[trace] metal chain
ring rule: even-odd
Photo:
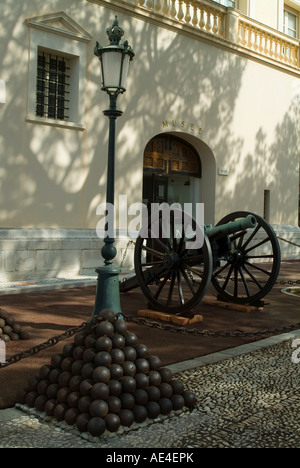
[[[297,244],[286,239],[282,238],[278,236],[277,237],[278,239],[288,243],[295,246],[300,248],[300,245]]]
[[[38,353],[41,351],[53,346],[62,341],[73,336],[79,331],[86,330],[95,326],[101,319],[98,317],[94,317],[89,321],[83,322],[80,326],[72,327],[65,331],[63,334],[55,336],[42,343],[31,348],[25,351],[19,353],[12,356],[4,363],[0,363],[0,369],[4,368],[21,360],[22,359],[29,357]]]
[[[186,335],[195,335],[215,337],[250,337],[267,335],[271,335],[279,333],[283,333],[295,330],[300,329],[300,323],[288,326],[284,326],[279,328],[275,328],[262,330],[258,330],[249,332],[238,330],[232,331],[226,330],[222,331],[216,330],[200,330],[195,328],[191,329],[184,327],[177,326],[150,320],[143,318],[137,318],[130,315],[126,315],[122,314],[125,321],[132,322],[140,325],[144,325],[149,327],[163,330],[176,333],[180,333]]]

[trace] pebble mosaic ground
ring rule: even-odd
[[[17,418],[0,422],[0,448],[33,447],[51,448],[55,447],[102,448],[209,448],[300,448],[300,364],[291,358],[295,352],[292,339],[288,341],[212,364],[177,373],[176,377],[182,380],[187,387],[197,395],[197,406],[195,410],[175,413],[170,417],[163,416],[151,423],[145,422],[109,435],[104,434],[98,438],[86,434],[80,434],[78,430],[63,423],[56,423],[33,410],[30,414],[20,410]]]

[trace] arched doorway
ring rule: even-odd
[[[199,181],[202,175],[201,161],[198,153],[192,145],[186,141],[173,134],[160,134],[150,140],[145,149],[143,167],[144,165],[143,180],[143,203],[150,207],[151,203],[161,203],[166,202],[169,204],[180,203],[183,208],[185,203],[194,203],[199,201]]]

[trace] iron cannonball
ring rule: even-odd
[[[95,368],[92,375],[93,380],[95,383],[98,382],[108,383],[110,379],[111,375],[110,371],[107,367],[103,366],[99,366]]]
[[[197,402],[196,397],[194,393],[188,390],[185,390],[182,395],[184,399],[185,405],[186,407],[191,408],[195,407]]]
[[[11,341],[9,335],[3,333],[1,336],[1,338],[4,342],[8,342]]]
[[[58,377],[58,383],[60,386],[61,387],[66,387],[68,386],[71,379],[73,375],[70,371],[61,371]]]
[[[3,328],[3,333],[8,335],[10,336],[13,331],[12,327],[8,325],[5,325]]]
[[[13,331],[10,335],[11,341],[18,341],[20,338],[19,334],[14,332]]]
[[[124,373],[123,367],[119,364],[112,364],[110,367],[111,379],[118,380],[119,380],[123,377]]]
[[[135,404],[135,399],[133,394],[123,392],[120,396],[121,406],[123,409],[127,409],[131,410],[134,408]]]
[[[82,413],[78,415],[78,416],[75,423],[76,426],[80,432],[86,432],[88,427],[88,423],[91,418],[90,414],[86,413]]]
[[[136,382],[136,388],[144,389],[145,390],[148,388],[149,384],[149,376],[145,374],[141,373],[136,373],[138,374],[135,374],[134,378]]]
[[[92,363],[85,363],[82,368],[81,374],[83,378],[84,379],[88,379],[92,378],[93,372],[95,368],[94,364]]]
[[[14,325],[15,321],[13,317],[9,315],[8,315],[6,319],[6,324],[12,327]]]
[[[146,407],[141,405],[135,405],[135,407],[133,409],[134,418],[137,423],[141,423],[145,421],[146,420],[148,415]]]
[[[69,425],[74,425],[78,416],[80,413],[80,411],[76,408],[69,408],[66,412],[64,418],[65,422]]]
[[[86,395],[90,395],[91,391],[91,390],[93,387],[93,381],[90,379],[86,379],[81,382],[79,390],[81,394],[81,395],[85,396]]]
[[[43,365],[39,370],[39,377],[42,379],[48,379],[51,371],[53,370],[52,366],[47,365]]]
[[[138,340],[137,335],[131,332],[130,332],[125,335],[125,344],[126,346],[130,346],[134,347],[138,342]]]
[[[120,411],[119,416],[121,423],[124,426],[129,427],[133,424],[134,420],[134,415],[132,411],[128,409],[125,408]]]
[[[112,323],[106,320],[107,321],[100,322],[96,327],[96,336],[98,337],[103,336],[107,336],[111,338],[114,334],[114,328]]]
[[[49,416],[53,416],[54,415],[54,411],[56,407],[57,403],[57,400],[55,399],[49,399],[45,404],[44,408],[44,412]]]
[[[90,347],[90,348],[85,349],[85,352],[84,350],[82,358],[85,363],[89,362],[93,362],[97,353],[96,349]]]
[[[95,347],[97,351],[105,351],[109,352],[112,348],[112,342],[110,338],[106,336],[102,336],[98,338],[95,343]]]
[[[137,373],[141,373],[148,374],[150,368],[147,359],[143,358],[137,358],[135,361],[136,371]]]
[[[94,335],[90,334],[88,335],[87,335],[85,339],[84,344],[86,348],[91,348],[95,347],[96,339],[96,337]]]
[[[99,417],[92,417],[88,422],[87,427],[87,431],[93,436],[98,436],[102,435],[105,431],[106,427],[106,424],[103,418]]]
[[[39,395],[36,399],[34,405],[37,410],[42,412],[44,409],[45,405],[48,400],[48,399],[47,395],[43,394],[44,395]]]
[[[96,353],[94,357],[94,364],[97,366],[103,366],[110,367],[110,366],[112,362],[112,358],[109,352],[105,351],[100,351]]]
[[[75,375],[70,380],[69,384],[69,388],[73,391],[79,391],[81,382],[84,380],[81,376]]]
[[[123,376],[121,380],[123,391],[126,393],[134,393],[136,389],[136,379],[130,376]]]
[[[53,368],[50,373],[49,376],[49,380],[51,383],[55,383],[58,382],[59,377],[62,372],[62,370],[58,368]]]
[[[148,416],[150,419],[154,419],[158,417],[159,416],[161,412],[160,405],[155,401],[148,401],[146,405],[147,412]]]
[[[89,411],[89,407],[93,400],[91,396],[87,395],[85,395],[81,397],[78,402],[78,408],[81,413],[88,413]]]
[[[183,396],[178,394],[173,394],[171,398],[171,400],[173,407],[174,410],[181,410],[185,406],[185,402]]]
[[[77,345],[73,342],[65,345],[63,349],[63,353],[65,357],[73,357],[73,352],[76,346]]]
[[[54,417],[59,421],[60,421],[64,420],[65,414],[68,409],[68,405],[65,403],[59,403],[56,407],[54,411]]]
[[[115,332],[123,336],[125,336],[128,330],[127,325],[124,319],[118,319],[114,321],[114,328]]]
[[[14,332],[12,332],[10,336],[12,342],[13,341],[18,341],[20,338],[19,334]]]
[[[74,361],[73,357],[64,357],[61,362],[61,366],[60,366],[63,371],[71,371],[72,365]]]
[[[103,400],[99,399],[95,400],[93,400],[89,406],[89,412],[92,417],[100,417],[104,418],[108,413],[109,409],[107,402]]]
[[[149,358],[150,354],[149,347],[144,344],[136,344],[135,347],[135,349],[137,353],[137,358]]]
[[[172,394],[173,396],[173,391],[172,387],[169,383],[163,382],[162,382],[159,387],[161,393],[161,397],[164,398],[171,398]]]
[[[149,386],[159,386],[161,384],[162,380],[161,374],[157,371],[151,370],[148,375],[149,375]]]
[[[60,388],[58,383],[52,383],[48,386],[47,391],[47,396],[50,400],[52,399],[56,399],[59,388]]]
[[[71,367],[71,373],[74,375],[81,375],[82,370],[84,363],[84,361],[82,360],[78,360],[74,361]]]
[[[115,396],[120,396],[122,392],[122,385],[120,381],[111,378],[108,384],[109,390],[109,394]]]
[[[124,355],[126,360],[134,362],[136,360],[137,356],[136,350],[131,346],[125,346],[123,350]]]
[[[124,374],[124,375],[128,375],[133,377],[136,373],[137,369],[135,363],[134,363],[131,361],[124,361],[123,365],[122,363],[122,367]]]
[[[37,391],[31,390],[33,391],[28,392],[25,397],[25,404],[29,406],[30,407],[34,407],[34,403],[38,395]]]
[[[81,395],[80,393],[76,391],[77,392],[71,392],[71,390],[67,397],[66,403],[67,403],[69,407],[73,408],[77,408],[78,407],[78,403],[81,397]]]
[[[135,401],[137,405],[145,405],[148,401],[148,394],[146,390],[141,389],[137,389],[134,394]]]
[[[94,384],[91,390],[91,395],[94,400],[101,399],[106,400],[109,395],[110,391],[108,385],[104,383],[100,382],[98,382]]]
[[[150,355],[148,359],[149,364],[150,368],[150,370],[157,370],[162,367],[162,363],[160,358],[158,356]]]
[[[73,351],[73,355],[72,356],[74,360],[83,360],[83,354],[86,348],[84,346],[80,345],[81,346],[76,346]]]
[[[70,394],[71,394],[71,389],[70,391],[69,387],[63,387],[58,390],[56,398],[60,403],[66,403]]]
[[[29,338],[29,333],[27,331],[23,330],[22,329],[19,335],[21,340],[28,340]]]
[[[121,410],[121,400],[117,396],[111,395],[107,398],[107,402],[110,414],[111,413],[119,413]]]
[[[46,379],[41,379],[37,386],[37,390],[39,395],[46,395],[48,387],[50,383],[50,381]]]
[[[7,319],[8,315],[9,316],[8,312],[3,309],[0,309],[0,317],[3,319]]]
[[[2,318],[0,318],[0,328],[3,328],[4,327],[6,323],[4,319]]]
[[[112,363],[120,364],[121,365],[125,361],[125,357],[124,353],[121,349],[113,348],[110,352],[112,359]]]
[[[121,423],[120,419],[118,415],[113,413],[108,413],[105,418],[105,421],[107,429],[111,432],[116,432],[119,428],[121,424]]]
[[[76,346],[83,346],[86,338],[86,333],[84,331],[80,331],[76,333],[74,337],[74,342]]]
[[[14,323],[12,327],[14,332],[18,334],[21,332],[21,325],[17,323]]]
[[[51,363],[52,367],[56,368],[60,368],[61,363],[64,358],[64,356],[61,352],[60,354],[54,354],[51,359]]]
[[[166,415],[170,413],[172,411],[173,407],[171,400],[168,398],[161,398],[158,402],[161,410],[161,414]]]
[[[169,383],[171,382],[173,378],[173,374],[171,370],[165,367],[164,367],[159,370],[162,380],[162,382],[166,382]]]
[[[115,333],[112,337],[112,344],[113,348],[123,349],[125,346],[125,339],[123,335]]]
[[[98,316],[103,319],[103,320],[108,321],[112,323],[115,321],[116,317],[114,311],[111,309],[107,308],[102,310],[101,310]]]
[[[147,391],[148,395],[149,402],[150,401],[154,401],[158,402],[160,400],[161,396],[159,388],[155,386],[150,386]]]
[[[182,394],[184,391],[184,386],[182,382],[183,381],[177,380],[172,380],[170,383],[171,387],[172,385],[173,393],[176,394]]]

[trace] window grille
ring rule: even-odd
[[[69,61],[64,57],[49,53],[43,52],[39,52],[38,57],[37,69],[36,110],[36,115],[40,117],[45,117],[50,119],[67,120],[69,119],[70,70]]]

